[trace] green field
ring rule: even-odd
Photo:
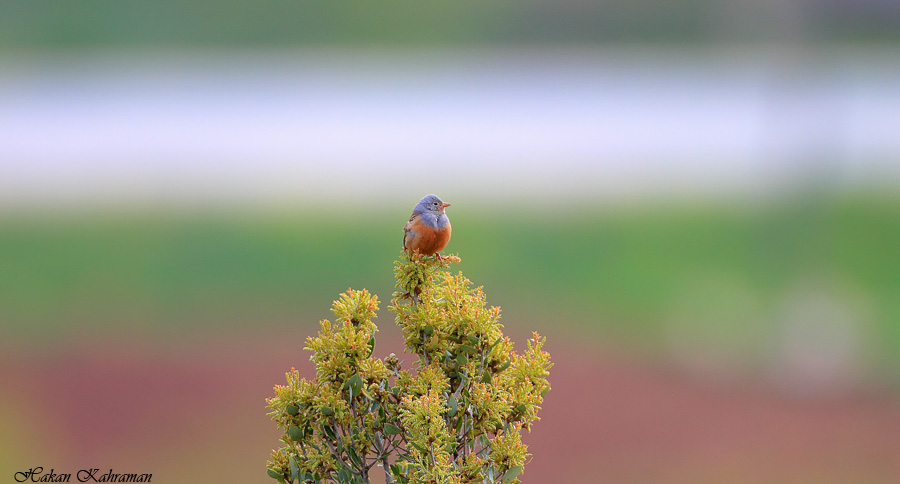
[[[734,3],[709,0],[672,1],[652,0],[594,2],[518,1],[440,1],[386,4],[362,1],[334,2],[251,2],[196,0],[163,0],[155,2],[125,2],[110,0],[84,0],[77,2],[0,2],[0,50],[92,48],[143,48],[378,45],[383,46],[435,46],[616,44],[621,43],[704,44],[735,40],[770,40],[774,28],[785,27],[782,9],[774,7],[747,10]],[[797,23],[808,31],[794,34],[817,42],[866,41],[898,42],[896,9],[885,8],[881,15],[875,10],[812,4],[802,12],[807,21]]]
[[[600,210],[590,209],[530,215],[453,210],[454,235],[449,249],[463,258],[459,268],[486,291],[490,303],[503,306],[507,323],[571,333],[586,329],[590,335],[650,348],[660,345],[671,318],[689,319],[685,331],[734,331],[737,336],[765,334],[777,325],[779,310],[794,289],[811,281],[828,289],[824,294],[859,302],[866,325],[866,355],[873,365],[900,374],[900,218],[900,203],[886,199],[851,198],[751,206],[669,205]],[[392,291],[392,261],[397,257],[404,214],[381,211],[337,222],[334,218],[293,213],[230,214],[195,212],[179,215],[166,213],[88,214],[62,216],[9,214],[0,219],[0,318],[5,332],[30,343],[61,341],[74,334],[134,331],[172,333],[198,328],[241,328],[301,322],[309,324],[328,316],[330,301],[349,286],[369,288],[387,301]],[[384,304],[379,325],[391,321]]]

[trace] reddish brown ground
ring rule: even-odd
[[[661,366],[645,365],[625,358],[605,357],[583,348],[553,345],[552,390],[533,432],[525,437],[534,456],[521,480],[527,483],[900,483],[900,398],[871,394],[817,400],[787,398],[765,385],[715,384],[679,376]],[[269,450],[278,445],[277,433],[265,413],[264,400],[293,364],[309,373],[308,352],[300,352],[302,341],[287,342],[250,334],[240,338],[216,341],[203,336],[175,345],[161,341],[137,344],[132,341],[74,343],[59,351],[7,349],[2,356],[0,424],[15,430],[0,439],[0,449],[16,448],[15,472],[39,465],[72,472],[89,467],[155,474],[153,482],[270,482],[263,471]]]

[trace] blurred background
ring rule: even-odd
[[[25,2],[0,2],[0,458],[0,480],[33,467],[73,473],[85,468],[154,474],[154,482],[269,482],[264,465],[279,436],[264,404],[292,365],[312,376],[304,344],[341,290],[366,287],[383,299],[377,357],[402,350],[388,305],[403,225],[418,198],[434,192],[450,203],[454,234],[448,250],[463,258],[459,268],[503,309],[505,328],[521,348],[532,329],[547,335],[555,364],[541,421],[525,439],[533,453],[523,483],[886,483],[900,480],[900,3],[887,0],[773,0],[433,1],[428,3],[136,1]]]

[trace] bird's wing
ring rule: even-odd
[[[412,230],[415,220],[421,215],[417,213],[413,213],[404,227],[404,233],[402,241],[402,247],[406,248],[406,240],[408,235]]]

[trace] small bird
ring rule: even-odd
[[[447,244],[451,235],[451,224],[444,210],[451,204],[443,202],[437,195],[430,194],[422,198],[417,204],[404,228],[403,246],[404,250],[417,251],[424,256],[429,256],[441,251]]]

